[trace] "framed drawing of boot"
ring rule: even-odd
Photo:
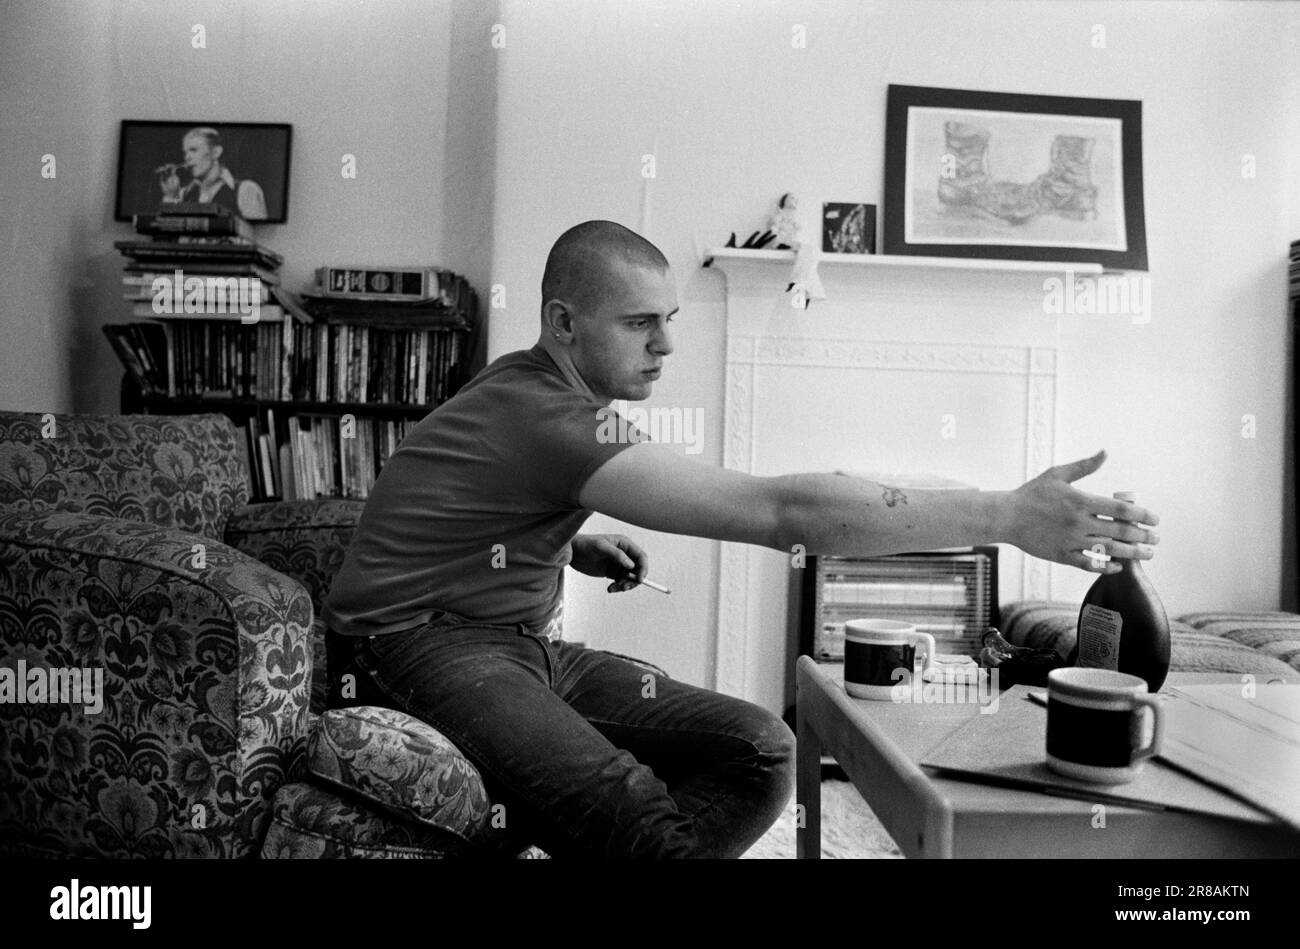
[[[1097,263],[1110,270],[1147,270],[1142,177],[1141,102],[890,85],[888,90],[883,227],[883,253],[896,254]]]

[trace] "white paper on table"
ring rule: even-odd
[[[1241,683],[1191,686],[1167,686],[1165,737],[1159,758],[1244,798],[1300,830],[1300,684],[1263,684],[1254,686],[1254,697],[1245,698]]]

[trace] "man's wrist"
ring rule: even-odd
[[[982,532],[987,538],[986,543],[1015,543],[1015,497],[1013,492],[1005,491],[981,491],[982,513]]]

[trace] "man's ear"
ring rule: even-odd
[[[570,337],[573,331],[573,317],[571,309],[567,303],[557,298],[544,303],[542,311],[544,332],[554,337],[558,335],[562,339]]]

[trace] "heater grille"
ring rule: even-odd
[[[803,650],[819,660],[842,661],[844,654],[844,630],[846,621],[867,618],[903,620],[934,636],[937,653],[976,656],[981,648],[981,638],[986,626],[997,625],[997,547],[980,547],[951,551],[905,554],[874,558],[812,557],[804,589]]]

